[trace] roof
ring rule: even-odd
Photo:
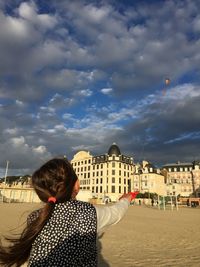
[[[108,155],[110,156],[114,155],[117,156],[121,155],[120,149],[119,148],[116,143],[113,143],[110,147],[108,151]]]
[[[176,162],[178,163],[172,163],[163,165],[162,168],[167,167],[171,167],[186,166],[192,166],[194,165],[190,162],[186,162],[182,163],[180,162]]]

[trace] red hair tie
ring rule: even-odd
[[[48,200],[49,203],[52,202],[55,204],[57,200],[55,197],[49,197]]]

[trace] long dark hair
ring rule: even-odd
[[[77,177],[73,169],[71,164],[65,159],[61,158],[56,158],[51,160],[46,163],[36,171],[34,173],[32,176],[32,184],[40,200],[46,203],[44,207],[40,211],[38,217],[25,227],[19,238],[6,238],[10,243],[9,247],[5,247],[0,244],[0,260],[1,266],[5,266],[10,267],[15,264],[16,267],[18,267],[24,263],[29,257],[31,249],[32,244],[37,236],[44,226],[50,217],[53,210],[55,204],[51,202],[48,202],[48,198],[52,196],[56,198],[56,203],[60,203],[65,202],[71,199],[72,194],[74,186],[77,180]]]

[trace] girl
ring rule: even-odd
[[[27,225],[19,238],[7,239],[11,242],[10,246],[6,248],[0,245],[0,260],[1,266],[5,266],[9,267],[14,265],[18,267],[28,260],[28,266],[35,267],[54,267],[58,266],[83,267],[89,266],[93,267],[97,266],[97,251],[96,244],[97,232],[99,232],[105,227],[117,223],[123,216],[127,210],[132,197],[131,193],[123,195],[118,203],[111,206],[99,207],[95,207],[89,203],[78,201],[75,199],[79,189],[79,182],[77,176],[74,171],[71,164],[65,159],[56,158],[47,162],[32,175],[32,184],[40,200],[45,203],[44,207],[30,214],[27,220]]]

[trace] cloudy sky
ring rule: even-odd
[[[145,159],[158,166],[167,163],[179,161],[192,161],[200,158],[200,18],[200,1],[181,0],[155,1],[111,1],[57,0],[42,1],[0,0],[0,7],[0,176],[4,176],[7,159],[10,163],[8,174],[23,174],[30,172],[51,157],[65,155],[70,159],[78,150],[88,150],[93,155],[106,153],[113,142],[118,144],[123,154],[133,156],[136,162]],[[171,81],[168,85],[164,82],[167,77]]]

